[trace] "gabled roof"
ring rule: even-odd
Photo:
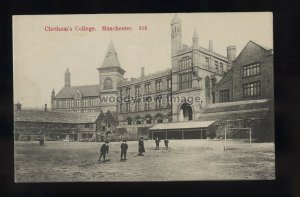
[[[111,41],[109,46],[105,57],[101,67],[103,68],[104,67],[121,67],[120,63],[118,59],[117,55],[113,42]]]
[[[98,85],[87,85],[85,86],[78,86],[68,87],[64,87],[60,90],[56,96],[56,98],[60,98],[58,99],[65,98],[74,98],[74,97],[78,89],[83,97],[98,96],[100,91],[100,86]]]
[[[157,124],[149,129],[149,130],[153,131],[154,130],[163,130],[180,129],[185,129],[202,128],[206,128],[210,126],[211,125],[217,121],[185,121],[187,122],[183,122],[165,123],[161,123]]]
[[[99,116],[100,112],[89,112],[83,113],[59,112],[47,111],[27,110],[16,110],[14,113],[14,121],[31,122],[36,122],[49,123],[47,122],[56,123],[74,123],[78,124],[87,123],[95,123],[97,119]]]
[[[233,60],[234,63],[236,59],[237,60],[238,60],[240,56],[241,56],[248,46],[248,45],[252,43],[253,44],[257,46],[265,51],[272,51],[272,49],[270,49],[261,45],[260,45],[255,42],[251,40],[249,40],[245,46],[241,51],[238,56],[237,56],[235,60]]]

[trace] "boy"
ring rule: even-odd
[[[106,141],[105,140],[105,144],[102,145],[100,149],[100,153],[99,162],[103,156],[104,162],[105,162],[106,153],[107,155],[109,152],[109,148],[108,143],[110,142]]]
[[[121,161],[124,161],[122,160],[126,161],[126,156],[128,147],[128,143],[127,145],[126,140],[123,140],[123,144],[122,142],[120,149],[121,147]],[[123,158],[124,155],[124,160]]]

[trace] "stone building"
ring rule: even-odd
[[[169,123],[192,121],[195,127],[190,129],[186,128],[184,132],[192,131],[196,136],[200,136],[199,132],[209,131],[209,134],[203,133],[202,137],[207,136],[213,137],[218,136],[217,132],[212,132],[211,128],[217,128],[220,120],[236,118],[233,114],[239,114],[246,117],[243,110],[250,108],[254,110],[262,110],[259,116],[262,120],[265,116],[264,110],[270,108],[273,97],[273,51],[250,41],[236,58],[236,46],[228,46],[226,57],[213,51],[213,43],[210,39],[207,49],[198,45],[199,38],[195,28],[191,42],[191,46],[182,43],[182,24],[180,19],[176,14],[171,23],[171,64],[169,69],[146,75],[144,66],[141,70],[141,74],[139,78],[124,79],[124,71],[118,59],[116,51],[112,42],[110,44],[102,65],[99,69],[99,84],[82,86],[71,86],[71,75],[68,69],[65,74],[65,86],[56,94],[52,90],[51,105],[52,111],[75,112],[110,111],[118,124],[116,132],[125,133],[133,138],[140,136],[149,137],[149,128],[164,123],[175,126],[171,130],[175,130],[178,125]],[[212,127],[199,129],[197,121],[215,121]],[[258,99],[268,99],[261,105],[255,104]],[[224,102],[230,102],[225,107],[218,104]],[[160,130],[155,130],[155,135],[159,135]],[[253,103],[249,102],[243,103],[243,101],[253,100]],[[223,113],[222,117],[214,113]],[[255,117],[254,112],[250,118]],[[195,130],[200,130],[196,135]],[[233,103],[238,101],[242,103]]]
[[[104,112],[108,111],[115,112],[117,111],[117,105],[116,101],[101,102],[100,98],[116,98],[118,93],[117,88],[118,83],[123,79],[123,75],[125,72],[121,67],[114,46],[113,42],[111,42],[108,48],[106,55],[102,64],[98,69],[99,75],[99,84],[92,85],[76,86],[71,86],[71,75],[69,69],[66,70],[65,75],[65,85],[56,95],[54,90],[52,91],[51,98],[51,111],[76,112],[91,112],[98,111],[102,110]]]
[[[115,121],[116,117],[109,110],[105,115],[102,111],[96,112],[77,113],[61,112],[42,110],[21,110],[21,104],[17,104],[17,107],[14,112],[14,131],[16,140],[35,140],[41,136],[45,136],[45,140],[56,140],[79,141],[100,141],[106,138],[108,133],[112,133],[116,130],[117,122]]]

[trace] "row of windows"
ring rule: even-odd
[[[155,88],[156,92],[159,92],[163,90],[162,80],[160,79],[161,80],[156,80],[155,83]],[[134,90],[135,95],[140,95],[141,93],[141,85],[139,84],[137,85],[135,85]],[[150,89],[151,83],[146,83],[144,86],[145,94],[150,93]],[[131,87],[127,87],[126,86],[125,91],[126,96],[131,96]],[[171,88],[171,79],[169,78],[166,80],[167,84],[167,90],[170,90]],[[122,96],[123,96],[123,90],[121,90],[123,89],[119,90],[119,95]]]
[[[162,107],[162,102],[163,100],[161,96],[157,97],[156,97],[154,101],[155,103],[155,109],[161,109]],[[146,99],[144,105],[144,110],[151,110],[151,99]],[[135,111],[139,111],[142,110],[141,107],[141,101],[136,100],[134,104],[134,109]],[[130,112],[131,110],[131,104],[130,102],[126,102],[125,105],[125,112]],[[167,106],[170,106],[171,104],[171,99],[168,95],[167,97]],[[123,103],[120,103],[120,112],[123,112]]]
[[[79,107],[83,107],[98,106],[100,102],[100,99],[98,98],[91,98],[89,99],[85,99],[79,100],[81,99],[71,100],[60,100],[56,101],[56,108],[68,108]]]
[[[243,77],[246,77],[258,75],[261,73],[260,65],[261,64],[257,63],[255,64],[254,64],[243,66]]]
[[[130,117],[128,117],[126,121],[127,123],[127,125],[131,125],[135,124],[139,125],[143,123],[146,124],[151,124],[155,122],[158,123],[163,123],[163,116],[161,114],[157,114],[153,119],[150,115],[146,115],[144,118],[138,117],[137,116],[134,120]],[[169,122],[173,121],[172,120],[172,116],[170,115],[168,115],[167,120]]]
[[[245,84],[243,84],[243,96],[245,97],[260,96],[261,94],[261,82],[259,81],[254,82]]]

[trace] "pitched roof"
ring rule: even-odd
[[[74,98],[74,97],[76,93],[78,89],[83,97],[96,96],[98,96],[100,91],[100,86],[98,85],[87,85],[85,86],[78,86],[68,87],[64,87],[60,90],[56,96],[56,98]]]
[[[100,114],[100,112],[91,112],[81,113],[61,112],[46,111],[28,110],[16,110],[14,114],[14,121],[33,122],[38,122],[65,123],[93,123],[96,121]]]
[[[270,107],[270,100],[266,99],[260,99],[258,100],[252,100],[236,101],[232,102],[216,103],[208,104],[208,106],[204,109],[204,113],[206,114],[209,113],[224,112],[233,111],[237,111],[253,109],[267,108]]]
[[[121,67],[120,63],[118,59],[117,55],[113,42],[111,41],[109,46],[105,57],[101,67]]]
[[[217,121],[185,121],[187,122],[183,122],[167,123],[161,123],[157,124],[149,129],[149,130],[153,131],[154,130],[160,130],[177,129],[184,129],[201,128],[206,128],[210,126],[211,125]]]

